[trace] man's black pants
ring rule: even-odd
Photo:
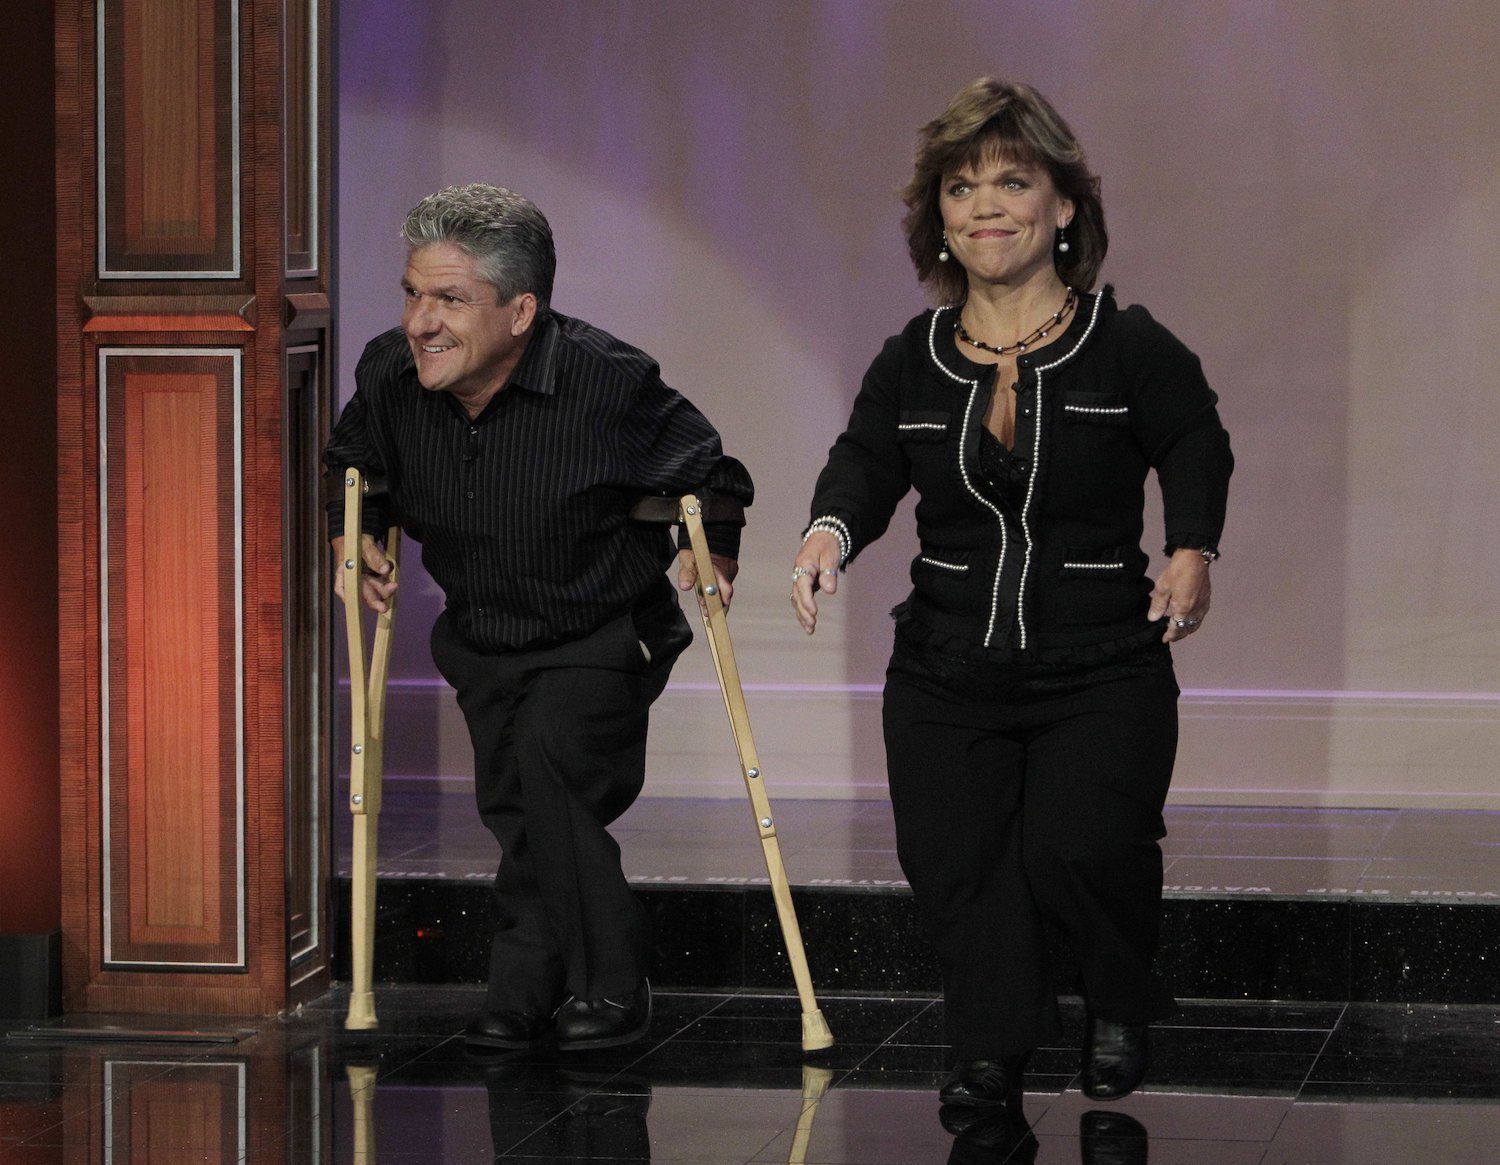
[[[1163,811],[1177,743],[1176,684],[1165,648],[1125,664],[1043,680],[947,659],[899,643],[886,677],[884,724],[899,860],[913,888],[920,918],[937,951],[944,979],[946,1031],[958,1059],[989,1059],[1029,1051],[1061,1031],[1042,929],[1043,918],[1059,926],[1079,959],[1087,1002],[1096,1016],[1117,1022],[1142,1023],[1163,1017],[1176,1006],[1153,973],[1161,913]]]
[[[621,871],[619,846],[605,828],[633,804],[643,785],[649,708],[664,688],[674,660],[691,636],[679,612],[680,639],[654,645],[649,664],[635,622],[626,614],[583,639],[547,649],[506,653],[480,652],[460,639],[445,613],[433,626],[431,652],[440,671],[456,691],[474,745],[476,794],[480,816],[503,850],[493,889],[502,915],[492,944],[487,1008],[548,1014],[570,995],[586,1000],[627,994],[645,980],[651,947],[648,919]]]

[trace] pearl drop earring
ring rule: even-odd
[[[1058,234],[1057,250],[1061,253],[1066,253],[1070,250],[1070,246],[1066,238],[1065,231],[1065,227],[1058,227]]]
[[[937,257],[940,262],[947,262],[951,259],[948,249],[948,242],[946,232],[943,232],[942,239],[942,246]]]

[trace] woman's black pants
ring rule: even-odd
[[[937,952],[943,976],[947,1036],[959,1060],[996,1058],[1028,1051],[1061,1032],[1043,933],[1043,919],[1058,926],[1079,960],[1087,1005],[1095,1016],[1116,1022],[1143,1023],[1168,1015],[1176,1006],[1153,973],[1161,914],[1163,810],[1176,751],[1178,690],[1166,650],[1149,652],[1138,664],[1078,670],[1059,683],[1055,675],[1044,683],[996,664],[934,669],[929,651],[897,644],[885,686],[884,727],[899,860],[914,890],[920,919]]]

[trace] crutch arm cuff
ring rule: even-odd
[[[745,525],[745,504],[739,499],[726,494],[698,494],[704,526],[723,524],[739,527]],[[633,505],[629,515],[632,520],[663,524],[674,524],[678,522],[680,497],[668,495],[646,495],[637,499]]]
[[[710,553],[733,559],[739,558],[740,532],[745,523],[745,504],[739,499],[728,494],[697,494]],[[680,498],[674,496],[648,495],[637,499],[630,512],[631,520],[661,524],[678,523]],[[686,529],[678,525],[677,542],[678,550],[690,550],[691,546]]]

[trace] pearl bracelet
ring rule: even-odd
[[[832,534],[838,541],[840,548],[839,566],[843,567],[850,555],[851,540],[847,526],[839,519],[829,516],[825,516],[812,521],[803,536],[803,544],[815,533],[822,532]]]

